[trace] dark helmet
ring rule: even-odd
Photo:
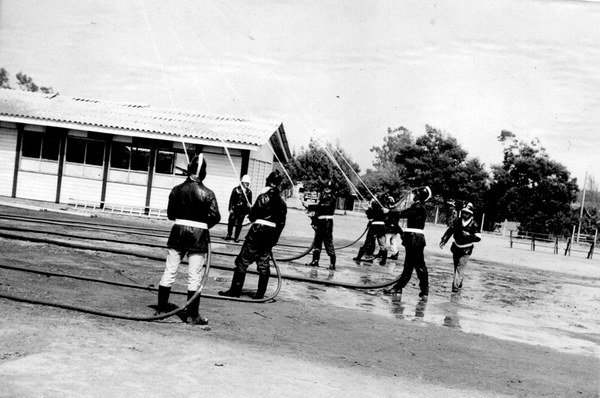
[[[187,175],[194,181],[203,181],[206,176],[206,162],[202,154],[198,155],[200,156],[195,156],[192,160],[188,165]],[[199,166],[200,163],[200,168]]]
[[[333,182],[330,180],[328,180],[323,184],[322,189],[323,190],[329,189],[330,191],[333,190]]]
[[[464,213],[468,213],[472,215],[473,215],[474,211],[474,207],[472,203],[468,203],[460,210]]]
[[[267,184],[270,184],[274,186],[279,186],[282,182],[282,177],[280,174],[279,170],[274,170],[274,171],[270,173],[268,177],[266,179]]]
[[[432,193],[430,188],[427,186],[422,186],[424,187],[419,187],[414,190],[415,200],[418,200],[424,203],[432,197]]]

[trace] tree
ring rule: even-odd
[[[46,94],[50,94],[55,93],[51,87],[40,87],[34,83],[32,78],[21,72],[16,74],[17,85],[20,89],[24,91],[36,92],[40,91]],[[9,83],[9,73],[4,68],[0,68],[0,88],[8,89],[12,89]]]
[[[502,164],[492,166],[493,178],[490,194],[494,201],[492,216],[498,221],[502,221],[506,219],[519,222],[521,230],[535,232],[558,234],[569,233],[572,216],[571,205],[577,197],[578,189],[576,179],[571,179],[569,171],[561,164],[550,159],[545,150],[537,139],[529,144],[517,140],[516,135],[509,131],[503,130],[497,139],[504,145],[504,156]]]
[[[428,185],[432,190],[434,197],[438,204],[442,205],[448,218],[452,212],[453,202],[472,202],[476,208],[481,208],[484,202],[484,196],[488,188],[488,174],[484,169],[484,165],[477,159],[468,159],[468,154],[458,143],[456,139],[427,124],[425,134],[417,138],[414,144],[400,146],[396,152],[395,161],[400,167],[402,179],[412,188]]]
[[[299,156],[293,156],[289,166],[290,175],[295,182],[302,182],[305,189],[309,191],[320,191],[324,186],[327,181],[332,181],[334,189],[338,197],[348,196],[354,193],[347,181],[349,178],[356,187],[356,177],[354,176],[361,172],[359,166],[353,162],[341,147],[339,141],[334,145],[327,143],[325,147],[320,146],[318,142],[311,138],[307,151],[302,148]],[[332,155],[336,161],[335,164],[331,159],[328,153]],[[343,170],[343,175],[339,168],[339,167]]]

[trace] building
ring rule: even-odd
[[[103,207],[119,208],[130,207],[148,215],[166,208],[171,188],[185,180],[188,161],[196,154],[203,153],[209,167],[205,184],[215,192],[221,209],[226,209],[231,191],[245,173],[252,178],[252,190],[257,193],[264,185],[267,175],[275,168],[283,166],[291,157],[283,123],[203,114],[192,111],[164,109],[143,105],[110,102],[5,89],[0,89],[0,196],[64,203],[93,203]]]

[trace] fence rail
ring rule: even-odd
[[[553,254],[563,253],[564,256],[571,256],[571,253],[582,253],[586,254],[588,259],[592,259],[594,252],[596,242],[594,237],[594,240],[588,243],[574,243],[572,237],[570,237],[565,240],[558,237],[544,234],[528,233],[514,234],[515,231],[511,230],[509,238],[511,248],[516,244],[524,244],[530,246],[531,250],[535,251],[540,248],[552,249]],[[560,246],[564,244],[564,248]]]

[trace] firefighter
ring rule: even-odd
[[[266,186],[258,196],[248,216],[252,224],[247,234],[240,252],[235,260],[235,266],[231,286],[228,291],[218,291],[219,296],[240,297],[245,280],[247,268],[251,263],[256,262],[259,275],[258,288],[253,298],[258,299],[264,298],[270,276],[270,265],[271,251],[278,241],[286,222],[287,206],[281,195],[280,186],[283,179],[277,170],[269,174],[266,180]]]
[[[336,199],[332,192],[332,182],[328,181],[324,187],[317,204],[307,206],[309,212],[313,213],[312,220],[312,225],[315,230],[315,238],[314,249],[312,255],[312,261],[307,265],[318,267],[323,244],[330,259],[329,270],[336,270],[336,256],[333,241],[333,219],[336,203]]]
[[[168,249],[165,269],[159,284],[158,297],[157,315],[166,313],[171,289],[183,258],[188,255],[188,287],[187,296],[189,300],[194,296],[200,285],[207,256],[210,239],[209,229],[218,223],[221,219],[215,194],[201,182],[206,178],[206,162],[201,154],[193,158],[188,167],[186,181],[174,187],[169,196],[167,212],[168,218],[175,221],[167,243]],[[193,325],[206,325],[209,320],[199,315],[200,295],[187,308],[187,323]]]
[[[441,249],[453,235],[454,239],[451,248],[453,256],[454,270],[454,276],[452,286],[452,293],[459,293],[462,287],[464,276],[464,272],[474,247],[474,242],[481,242],[480,226],[473,220],[473,213],[474,209],[472,203],[468,203],[460,212],[460,216],[456,218],[450,227],[446,231],[442,237],[439,245]]]
[[[364,261],[371,262],[377,257],[374,255],[376,243],[379,249],[378,257],[381,253],[381,259],[380,264],[385,265],[387,257],[387,252],[385,248],[385,227],[386,213],[380,201],[373,197],[369,206],[365,211],[366,215],[369,220],[367,233],[364,244],[359,249],[357,256],[352,259],[356,262]],[[362,260],[364,255],[369,256]]]
[[[241,231],[243,222],[250,209],[252,201],[252,192],[249,187],[251,182],[249,175],[244,175],[241,180],[240,185],[234,187],[231,193],[228,207],[229,215],[227,233],[225,240],[231,240],[234,229],[235,227],[234,241],[239,243],[239,238]]]
[[[429,284],[428,283],[428,273],[424,257],[424,249],[426,242],[423,230],[425,225],[426,215],[425,202],[431,198],[432,194],[430,188],[425,186],[415,189],[413,193],[414,197],[413,203],[408,209],[400,211],[399,218],[407,218],[407,227],[403,230],[402,237],[402,245],[405,246],[405,258],[403,271],[399,280],[392,288],[384,290],[384,294],[401,295],[403,289],[410,280],[414,269],[416,271],[419,281],[420,292],[418,296],[425,300],[428,295]]]

